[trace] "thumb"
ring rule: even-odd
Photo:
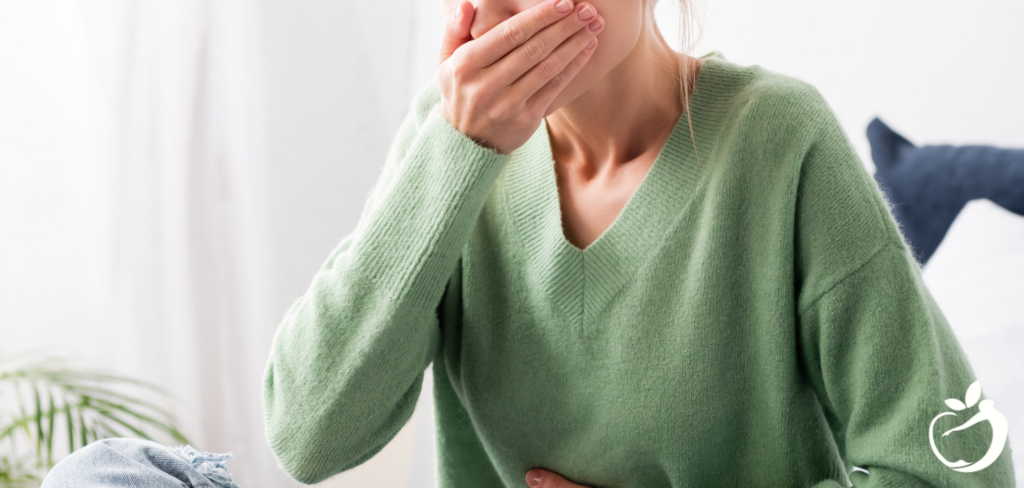
[[[536,469],[529,471],[526,475],[527,484],[532,488],[588,488],[581,485],[575,484],[567,480],[558,474],[553,472],[540,469]]]
[[[454,53],[456,49],[470,40],[470,29],[475,13],[475,8],[473,4],[467,0],[462,0],[456,8],[454,13],[445,20],[445,25],[441,45],[439,59],[439,63],[443,62],[447,59]]]

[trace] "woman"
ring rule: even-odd
[[[931,420],[976,379],[877,188],[826,103],[811,85],[758,67],[733,64],[717,53],[699,59],[673,51],[655,28],[652,0],[488,0],[443,0],[448,17],[436,80],[419,95],[392,145],[383,172],[354,231],[331,253],[306,293],[293,304],[276,334],[265,375],[263,392],[268,438],[284,469],[301,482],[312,483],[362,464],[380,451],[409,420],[421,390],[425,368],[433,362],[439,487],[606,487],[763,486],[773,487],[1012,486],[1009,448],[991,466],[973,473],[955,472],[936,458],[926,434]],[[973,461],[984,455],[992,433],[975,427],[933,440],[945,458]],[[942,417],[934,430],[945,432],[958,421]]]

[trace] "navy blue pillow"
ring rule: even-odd
[[[969,200],[985,198],[1017,214],[1024,215],[1024,150],[1008,149],[976,145],[963,146],[933,145],[917,147],[876,118],[868,126],[867,133],[876,170],[874,178],[892,205],[894,216],[903,229],[905,239],[922,266],[928,261],[939,245],[956,217]]]

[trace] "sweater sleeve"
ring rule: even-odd
[[[919,264],[908,248],[882,195],[829,111],[824,109],[820,135],[811,146],[804,161],[799,184],[797,214],[798,333],[801,363],[815,392],[855,488],[910,487],[1012,487],[1014,482],[1009,445],[1000,432],[998,417],[958,431],[948,432],[981,414],[977,396],[966,395],[969,387],[977,379],[951,328],[923,281]],[[1002,451],[983,469],[961,472],[946,464],[979,464],[991,447]],[[971,405],[957,412],[946,399]]]
[[[365,462],[381,450],[409,420],[419,396],[426,367],[434,359],[441,344],[437,313],[446,287],[486,197],[509,157],[482,146],[456,130],[441,114],[436,80],[417,96],[413,108],[403,122],[387,156],[382,175],[370,195],[354,231],[339,243],[313,278],[311,286],[290,308],[275,334],[264,376],[262,392],[267,439],[282,467],[297,480],[310,485]]]

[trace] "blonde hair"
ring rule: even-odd
[[[697,63],[691,54],[699,41],[702,30],[702,26],[693,4],[694,0],[672,0],[679,4],[678,28],[679,44],[681,48],[679,52],[679,90],[683,109],[686,115],[697,162],[701,164],[697,148],[690,110],[690,101],[696,79],[694,73]],[[652,10],[660,0],[652,0],[651,5]]]

